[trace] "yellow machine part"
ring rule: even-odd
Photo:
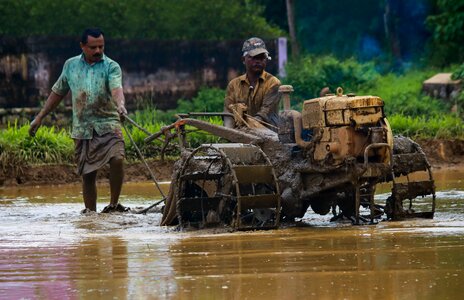
[[[335,164],[342,163],[346,157],[356,157],[363,158],[365,149],[371,142],[369,136],[362,133],[349,126],[341,126],[339,127],[324,127],[320,141],[315,146],[314,159],[320,161],[326,159],[327,155],[331,154]],[[376,162],[390,163],[390,153],[386,148],[370,149],[369,152],[368,157],[377,157]],[[393,150],[393,135],[388,121],[384,119],[385,123],[381,123],[384,130],[383,140],[378,142],[387,143]]]
[[[332,154],[335,164],[340,163],[347,157],[359,157],[363,156],[365,147],[368,143],[368,137],[356,131],[351,126],[344,126],[340,127],[328,127],[324,128],[322,138],[315,146],[314,157],[315,160],[324,160],[328,154]]]
[[[380,121],[383,116],[382,110],[384,103],[379,97],[373,96],[355,96],[339,95],[337,96],[328,96],[304,101],[302,114],[303,128],[307,129],[331,126],[348,126],[354,124],[360,126],[370,124],[375,124]]]
[[[384,103],[382,99],[376,96],[365,96],[343,95],[343,93],[337,91],[337,95],[331,95],[305,101],[303,105],[302,118],[302,125],[304,129],[322,129],[322,137],[315,147],[314,156],[314,160],[324,160],[330,154],[333,159],[335,164],[341,163],[347,157],[363,157],[365,148],[372,142],[380,143],[378,142],[387,143],[393,150],[393,137],[391,128],[388,122],[384,117],[383,112]],[[370,137],[357,129],[364,126],[378,128],[380,124],[384,131],[383,138],[372,141]],[[386,148],[381,148],[369,151],[369,157],[376,157],[376,161],[380,162],[389,163],[390,158],[390,154]]]
[[[384,126],[384,127],[386,130],[386,135],[387,143],[390,147],[390,151],[393,151],[393,142],[394,138],[393,137],[393,133],[391,127],[387,118],[383,118]],[[389,162],[390,164],[390,155],[387,154],[389,153],[384,153],[384,158],[383,162],[388,164]]]

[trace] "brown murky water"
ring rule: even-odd
[[[107,214],[80,215],[81,203],[80,186],[32,187],[0,190],[0,299],[282,299],[460,299],[464,291],[464,170],[444,171],[436,172],[438,190],[436,219],[432,220],[410,220],[402,222],[381,222],[374,226],[352,226],[346,223],[329,223],[330,216],[321,216],[307,213],[301,226],[269,231],[221,233],[214,234],[207,231],[179,232],[172,228],[157,227],[162,215],[155,212],[147,215],[129,214]],[[125,184],[123,191],[122,202],[132,207],[146,207],[158,198],[152,183]],[[99,211],[109,200],[107,185],[100,187]],[[378,194],[378,202],[388,195]]]

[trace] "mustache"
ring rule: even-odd
[[[96,54],[94,54],[93,57],[100,57],[103,55],[98,53]]]

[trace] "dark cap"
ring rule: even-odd
[[[256,37],[252,37],[245,41],[242,48],[243,56],[249,55],[253,57],[260,54],[265,53],[268,55],[269,53],[266,48],[264,41],[261,39]]]

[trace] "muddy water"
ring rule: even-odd
[[[209,231],[179,232],[172,228],[157,227],[161,217],[158,212],[145,215],[131,214],[104,214],[80,215],[81,203],[80,186],[34,187],[10,189],[0,189],[0,299],[234,299],[435,299],[459,299],[464,291],[464,170],[450,172],[444,171],[437,172],[437,211],[435,220],[410,220],[402,222],[381,222],[374,226],[352,226],[346,223],[329,223],[329,216],[320,216],[308,213],[299,225],[271,231],[245,232]],[[122,202],[132,207],[146,207],[158,198],[151,183],[124,185]],[[109,201],[108,186],[99,186],[99,211]],[[378,194],[378,202],[386,198],[386,194]]]

